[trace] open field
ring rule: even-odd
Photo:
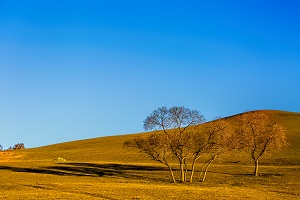
[[[104,163],[63,163],[35,162],[23,163],[3,163],[0,168],[1,170],[1,183],[0,189],[2,198],[7,199],[91,199],[103,198],[108,199],[215,199],[219,198],[250,199],[295,199],[299,198],[299,179],[300,167],[262,167],[265,173],[260,177],[253,177],[248,174],[252,172],[252,168],[247,166],[239,167],[227,165],[218,165],[212,166],[206,182],[202,183],[186,184],[171,184],[168,172],[160,166],[151,165],[143,166],[135,164],[132,165]]]
[[[128,149],[123,146],[123,142],[135,136],[135,134],[129,135],[98,138],[64,143],[17,151],[0,152],[0,189],[1,199],[300,199],[300,114],[280,111],[265,111],[271,118],[284,126],[287,133],[288,146],[284,150],[261,158],[260,166],[260,177],[252,177],[253,168],[251,160],[245,155],[235,155],[231,154],[222,159],[217,160],[210,168],[205,182],[185,183],[172,184],[168,170],[162,165],[156,163],[145,157],[135,150]],[[60,157],[66,159],[66,163],[54,160]],[[237,116],[228,118],[234,125]],[[196,181],[199,174],[195,174]],[[172,166],[178,170],[177,165]]]

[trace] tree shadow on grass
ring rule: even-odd
[[[0,170],[7,170],[17,172],[31,173],[42,174],[49,174],[63,176],[79,176],[102,177],[116,177],[136,179],[143,179],[150,180],[152,179],[156,181],[161,178],[151,178],[150,172],[160,173],[168,170],[163,167],[143,166],[136,165],[114,164],[105,164],[83,163],[59,163],[56,165],[47,167],[35,168],[18,167],[6,166],[0,166]]]
[[[18,167],[4,166],[0,166],[0,170],[7,170],[15,172],[33,173],[44,174],[62,175],[74,175],[71,173],[59,171],[50,170],[42,168],[32,168]]]
[[[140,179],[150,179],[152,178],[146,175],[153,172],[160,172],[168,170],[162,167],[142,166],[136,165],[114,164],[105,164],[83,163],[62,163],[57,166],[47,167],[47,170],[59,171],[60,172],[70,173],[76,176],[78,175],[85,176],[108,177],[116,177]]]

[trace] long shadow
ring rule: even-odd
[[[147,179],[153,179],[155,178],[148,177],[146,173],[157,171],[164,171],[168,170],[162,167],[141,166],[135,165],[113,164],[105,164],[83,163],[60,163],[56,165],[48,167],[38,168],[15,167],[9,166],[0,166],[0,170],[7,170],[17,172],[31,173],[42,174],[49,174],[63,176],[78,176],[107,177],[120,177],[124,178]]]
[[[50,170],[41,168],[28,168],[18,167],[4,166],[0,166],[0,170],[7,170],[15,172],[33,173],[49,174],[58,175],[75,175],[67,172],[66,172]]]

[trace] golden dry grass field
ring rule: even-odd
[[[123,147],[124,141],[133,138],[137,134],[97,138],[70,142],[22,150],[0,152],[0,199],[273,199],[300,199],[300,113],[277,111],[265,111],[270,117],[285,128],[287,135],[288,146],[282,151],[263,156],[260,163],[260,177],[252,177],[253,167],[250,157],[244,154],[234,154],[226,155],[215,162],[209,169],[205,182],[183,183],[171,184],[171,178],[166,167],[149,159],[137,151]],[[234,125],[237,116],[226,118]],[[67,161],[56,160],[62,158]],[[179,166],[173,165],[175,170]],[[195,179],[199,176],[196,172]],[[180,171],[176,170],[177,176]]]

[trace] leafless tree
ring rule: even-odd
[[[159,108],[155,110],[148,116],[144,122],[144,126],[145,130],[161,130],[165,135],[165,140],[174,157],[176,158],[179,163],[180,169],[181,178],[181,182],[186,182],[187,167],[186,169],[187,164],[186,163],[189,158],[191,154],[191,144],[193,144],[193,133],[189,128],[204,122],[204,116],[200,114],[200,112],[196,110],[192,110],[184,107],[177,107],[175,106],[168,109],[165,107]]]
[[[202,182],[204,181],[206,176],[207,171],[212,162],[219,156],[230,150],[241,148],[240,139],[238,134],[234,131],[232,129],[229,123],[224,119],[215,119],[214,121],[203,124],[204,118],[199,111],[189,109],[182,107],[173,107],[169,109],[164,107],[155,110],[148,116],[144,122],[144,126],[145,130],[155,130],[152,132],[148,133],[126,143],[125,145],[137,148],[142,152],[146,153],[151,159],[166,165],[169,168],[173,181],[176,182],[173,171],[169,163],[175,159],[178,163],[180,168],[180,181],[183,182],[188,181],[192,182],[195,170],[195,167],[199,158],[209,158],[204,164],[201,169]],[[188,172],[190,172],[188,180]],[[191,168],[188,168],[189,163]]]
[[[167,166],[170,172],[173,182],[176,183],[176,179],[175,179],[173,171],[169,163],[169,159],[170,159],[172,153],[166,140],[166,137],[164,133],[160,131],[156,131],[156,132],[149,133],[145,135],[140,136],[132,140],[126,141],[124,144],[125,146],[132,147],[139,149],[141,152],[146,154],[153,160],[163,164]]]
[[[232,129],[230,125],[226,120],[217,118],[215,120],[202,125],[202,127],[197,128],[198,130],[193,139],[194,143],[193,147],[192,162],[192,167],[190,177],[190,182],[192,182],[194,173],[195,166],[198,159],[204,155],[209,158],[203,165],[201,169],[201,173],[199,177],[203,174],[202,179],[200,180],[204,181],[206,176],[207,171],[212,162],[219,156],[231,150],[240,148],[240,144],[239,139],[235,133]]]
[[[1,144],[0,146],[0,151],[4,150],[3,149],[3,146]]]
[[[272,123],[267,115],[260,111],[250,111],[242,114],[240,118],[240,123],[237,130],[241,137],[241,140],[246,149],[250,152],[251,157],[253,160],[255,165],[254,174],[256,176],[258,176],[258,162],[261,157],[266,151],[271,150],[279,150],[286,145],[286,137],[285,132],[281,126],[275,123]]]

